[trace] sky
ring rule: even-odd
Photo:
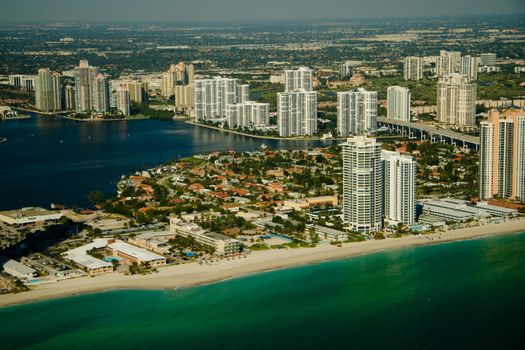
[[[154,20],[171,21],[230,21],[340,18],[444,16],[498,14],[525,14],[525,0],[0,0],[0,21],[86,21],[139,20],[150,21]]]

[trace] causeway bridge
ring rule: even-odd
[[[377,117],[378,127],[385,127],[392,131],[406,136],[410,139],[444,143],[468,149],[474,149],[478,150],[480,145],[480,141],[479,137],[464,134],[419,123],[408,122],[382,117]]]

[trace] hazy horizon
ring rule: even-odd
[[[0,15],[0,21],[13,22],[42,21],[168,21],[195,22],[209,21],[220,22],[273,21],[315,19],[337,19],[342,20],[372,18],[453,17],[493,15],[525,15],[525,6],[522,0],[503,0],[496,2],[489,0],[437,0],[369,0],[365,4],[358,0],[326,0],[320,3],[316,0],[267,0],[263,1],[251,0],[151,0],[147,2],[140,0],[94,0],[79,2],[69,0],[24,0],[2,4]]]

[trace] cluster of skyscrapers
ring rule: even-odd
[[[219,77],[215,77],[210,79],[197,79],[194,84],[195,88],[195,106],[194,113],[196,121],[221,121],[226,119],[230,128],[247,127],[257,127],[269,124],[269,104],[265,103],[259,103],[250,100],[249,89],[249,85],[245,84],[239,84],[237,79]]]
[[[132,102],[140,104],[147,99],[148,84],[143,82],[135,80],[108,80],[107,76],[100,72],[98,67],[91,66],[87,60],[81,60],[78,66],[73,69],[73,76],[74,84],[67,83],[63,87],[61,75],[46,68],[39,69],[35,81],[35,99],[36,109],[45,112],[75,111],[75,113],[105,115],[113,109],[126,116],[130,115],[130,103]]]
[[[412,157],[389,151],[382,150],[381,145],[376,139],[363,136],[353,136],[342,144],[343,164],[343,219],[352,231],[365,234],[371,234],[382,230],[384,220],[394,223],[399,223],[411,225],[415,222],[416,198],[416,162]]]
[[[195,100],[195,72],[194,65],[183,62],[179,62],[179,63],[171,65],[167,72],[163,73],[161,79],[161,95],[166,98],[175,97],[175,108],[188,112],[194,108]]]

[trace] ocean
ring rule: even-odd
[[[143,120],[102,122],[78,122],[52,116],[42,116],[32,115],[31,119],[0,121],[0,138],[7,138],[7,142],[0,143],[0,210],[12,209],[28,206],[41,206],[48,207],[52,202],[74,207],[87,207],[89,203],[86,196],[91,190],[99,190],[108,195],[114,195],[116,191],[116,184],[122,175],[135,171],[158,165],[175,158],[216,151],[234,150],[239,151],[257,151],[263,143],[274,149],[305,149],[309,147],[331,144],[331,142],[311,141],[263,140],[189,125],[182,121]]]
[[[525,349],[525,233],[376,253],[347,259],[256,274],[199,287],[165,291],[144,291],[128,290],[97,293],[4,308],[0,308],[0,342],[3,349],[290,349]]]

